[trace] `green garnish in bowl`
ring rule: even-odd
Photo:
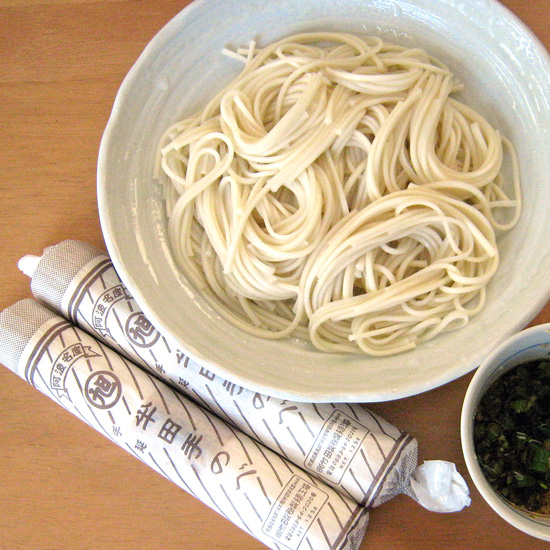
[[[479,403],[474,420],[474,442],[477,458],[487,480],[501,496],[519,508],[538,514],[550,514],[550,358],[525,362],[508,371],[490,385]]]

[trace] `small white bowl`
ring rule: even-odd
[[[550,357],[550,323],[538,325],[524,330],[505,341],[492,352],[481,364],[471,381],[464,400],[461,419],[461,435],[463,451],[468,470],[475,485],[486,502],[505,520],[518,529],[532,536],[545,540],[550,541],[550,517],[522,511],[497,494],[485,477],[476,456],[473,435],[474,417],[479,403],[485,392],[492,383],[503,374],[518,365],[527,361]]]

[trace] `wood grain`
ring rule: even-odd
[[[3,271],[0,298],[0,309],[30,295],[28,279],[17,269],[17,260],[26,253],[40,254],[45,247],[71,237],[104,247],[96,206],[95,172],[99,145],[119,85],[149,39],[189,2],[169,0],[0,0],[0,260]],[[174,549],[259,550],[265,547],[60,408],[2,366],[0,373],[0,550],[95,550]],[[429,513],[407,497],[400,496],[373,511],[362,549],[392,550],[409,549],[544,549],[548,544],[529,537],[507,525],[482,500],[470,483],[473,501],[471,507],[457,514]],[[419,438],[420,460],[436,458],[453,461],[469,482],[460,447],[459,422],[461,405],[471,374],[440,388],[412,398],[370,406],[389,420]],[[533,30],[544,44],[550,47],[550,1],[508,0],[503,2]],[[532,324],[550,321],[550,306],[546,306]]]

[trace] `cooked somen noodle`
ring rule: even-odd
[[[461,327],[484,306],[486,286],[498,267],[497,233],[513,227],[521,211],[518,171],[513,148],[480,114],[450,96],[463,87],[443,64],[420,49],[403,48],[374,37],[363,38],[343,33],[310,33],[291,36],[261,49],[254,45],[228,54],[244,62],[243,72],[201,111],[169,127],[158,149],[158,176],[165,179],[169,238],[178,266],[220,314],[245,331],[266,338],[302,337],[322,351],[386,355],[406,351],[444,331]],[[505,187],[502,172],[504,153],[510,158],[512,176]]]

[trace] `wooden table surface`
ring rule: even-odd
[[[117,89],[133,63],[152,36],[187,4],[189,0],[0,0],[0,264],[3,272],[0,296],[0,309],[30,295],[29,281],[17,268],[17,260],[26,253],[40,254],[44,247],[72,237],[104,248],[96,204],[95,172],[99,144]],[[136,550],[226,549],[259,550],[264,546],[69,414],[2,366],[0,372],[0,550]],[[471,374],[448,385],[411,398],[371,405],[371,409],[419,439],[420,460],[437,458],[454,462],[471,486],[472,505],[460,513],[440,514],[428,512],[406,496],[400,496],[374,510],[361,548],[381,550],[418,549],[547,549],[550,544],[527,536],[505,523],[486,505],[469,480],[460,447],[459,420],[462,402]],[[505,0],[505,4],[550,48],[550,0]],[[531,324],[550,321],[550,306],[546,306]]]

